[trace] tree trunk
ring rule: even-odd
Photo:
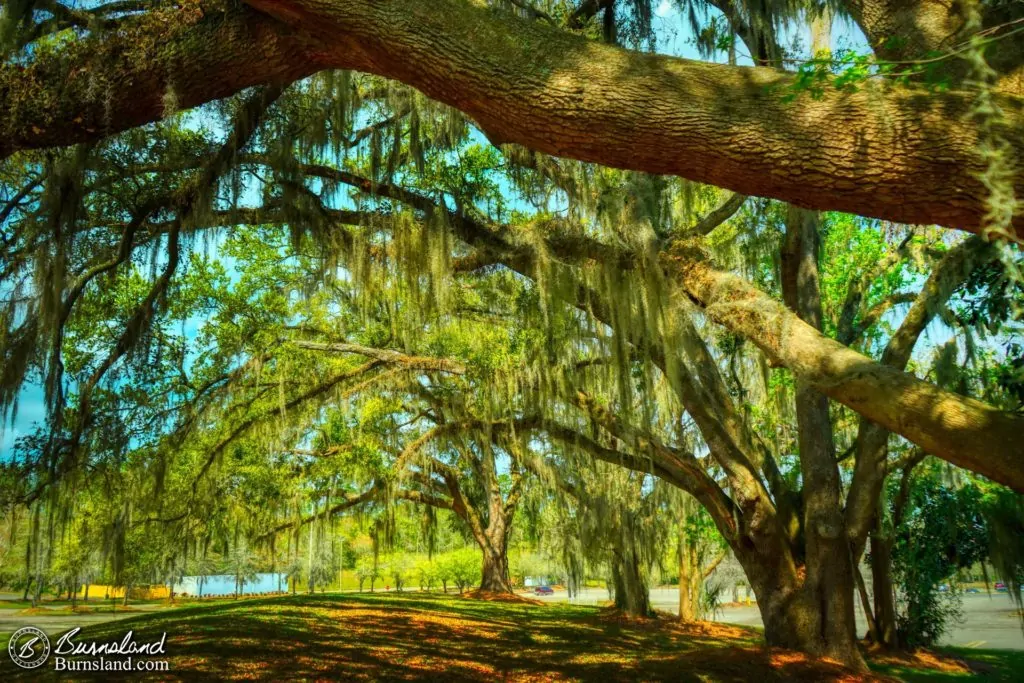
[[[809,651],[841,661],[858,670],[867,670],[857,647],[854,614],[854,576],[842,510],[841,487],[835,453],[828,398],[798,378],[796,389],[796,404],[800,465],[803,480],[805,577],[795,607],[800,616],[792,625],[802,640],[809,640]],[[786,303],[807,324],[820,331],[822,318],[818,271],[819,231],[819,215],[790,206],[787,221],[786,237],[782,255],[782,287]]]
[[[623,551],[618,551],[613,555],[612,569],[615,592],[614,603],[615,607],[629,615],[645,617],[652,615],[649,598],[649,589],[645,570],[635,553],[627,549]]]
[[[772,646],[797,650],[815,657],[829,657],[857,671],[866,671],[866,666],[854,639],[848,638],[845,630],[837,632],[830,614],[836,601],[827,599],[822,590],[823,583],[811,584],[801,581],[797,572],[786,572],[784,566],[773,556],[758,553],[749,547],[736,553],[756,597],[763,624],[766,641]],[[849,598],[852,603],[852,590]]]
[[[868,629],[868,639],[872,642],[877,643],[881,642],[881,636],[874,616],[874,612],[868,595],[862,573],[859,566],[855,566],[854,570],[859,595],[867,623]]]
[[[679,590],[679,617],[681,621],[688,622],[695,620],[695,612],[692,597],[692,579],[690,574],[685,573],[688,569],[685,562],[681,562],[680,567]]]
[[[702,582],[696,562],[696,547],[688,541],[685,529],[680,533],[679,566],[679,617],[681,621],[688,622],[696,620],[695,598],[698,592],[698,588]]]
[[[489,592],[502,593],[512,593],[512,588],[509,580],[507,556],[505,552],[483,548],[483,557],[482,576],[480,590]]]
[[[891,576],[891,541],[877,532],[873,532],[870,538],[872,579],[875,621],[880,641],[879,644],[889,648],[899,648],[899,641],[896,623],[896,612],[894,600],[894,589]]]

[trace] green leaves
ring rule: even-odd
[[[834,53],[823,53],[810,60],[800,61],[797,66],[795,78],[782,98],[783,102],[795,102],[799,96],[806,94],[816,100],[821,100],[829,89],[852,93],[864,88],[873,80],[902,87],[922,86],[931,91],[945,91],[952,85],[946,64],[954,56],[941,52],[929,52],[923,59],[912,62],[892,62],[878,59],[873,53],[860,53],[850,50],[840,50]]]

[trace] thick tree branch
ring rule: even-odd
[[[455,506],[451,500],[419,491],[406,489],[400,489],[392,493],[393,497],[419,504],[428,505],[432,507],[451,510]]]
[[[694,496],[707,508],[719,530],[725,538],[735,540],[737,536],[736,522],[742,515],[733,502],[692,457],[674,450],[649,437],[639,437],[619,420],[594,404],[589,398],[581,394],[578,400],[581,408],[590,414],[596,415],[604,428],[615,437],[627,443],[631,443],[640,455],[624,452],[620,450],[603,446],[589,436],[551,420],[542,420],[536,425],[555,439],[581,449],[593,458],[639,472],[654,474],[676,487]]]
[[[80,40],[53,57],[22,67],[6,63],[0,70],[0,101],[7,103],[0,153],[97,139],[162,117],[170,94],[182,109],[220,98],[253,84],[291,81],[329,67],[361,70],[401,81],[472,116],[493,141],[519,143],[538,151],[621,168],[681,176],[748,194],[778,198],[806,208],[843,211],[908,223],[931,223],[980,232],[989,192],[978,178],[988,165],[978,152],[979,133],[967,120],[974,96],[961,92],[933,93],[903,88],[865,88],[855,93],[828,90],[821,98],[786,102],[793,77],[771,69],[733,67],[631,52],[496,11],[475,0],[250,0],[250,5],[268,14],[233,7],[195,21],[178,21],[156,41],[140,41],[136,31],[119,31],[98,45]],[[997,97],[1006,119],[995,127],[1017,157],[1024,157],[1024,113],[1020,99]],[[1024,196],[1024,174],[1018,169],[1013,179],[1018,196]],[[108,96],[94,96],[98,80]]]
[[[280,411],[280,406],[274,406],[249,417],[239,423],[212,448],[208,454],[193,481],[193,491],[221,453],[239,437],[261,421],[268,419]],[[287,401],[284,405],[285,410],[289,410],[306,402],[321,396],[333,388],[346,381],[370,373],[385,364],[379,360],[372,360],[367,363],[354,369],[343,371],[320,383]]]
[[[890,339],[882,355],[882,365],[901,371],[905,369],[918,340],[939,310],[974,270],[997,257],[997,248],[975,235],[952,248],[933,269],[900,326]],[[877,501],[887,474],[886,463],[888,452],[889,430],[877,422],[862,418],[858,428],[856,465],[847,500],[847,526],[853,549],[858,559],[875,518]],[[995,448],[996,444],[988,444],[988,448]],[[927,452],[936,452],[926,447]]]
[[[699,251],[680,245],[665,260],[668,272],[712,319],[751,340],[773,361],[786,367],[818,390],[888,430],[901,435],[942,459],[986,476],[1019,491],[1024,491],[1024,470],[1019,466],[1019,435],[1024,432],[1024,418],[995,409],[985,403],[949,392],[890,366],[880,364],[818,333],[778,302],[732,274],[714,270]]]

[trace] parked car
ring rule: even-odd
[[[968,593],[975,594],[980,593],[980,589],[972,587],[971,588],[967,588],[965,592]]]
[[[996,582],[994,585],[995,590],[999,592],[1005,592],[1007,591],[1007,587],[1005,583],[1003,582]]]
[[[554,592],[552,588],[548,586],[537,586],[534,591],[536,595],[553,595]]]
[[[944,593],[949,591],[949,585],[944,583],[944,584],[939,585],[938,590],[940,593]]]

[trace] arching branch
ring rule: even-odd
[[[724,66],[635,52],[595,42],[545,24],[497,12],[477,0],[287,0],[249,0],[252,8],[235,6],[201,19],[174,23],[162,40],[139,41],[134,31],[116,32],[98,44],[78,40],[49,60],[0,67],[0,99],[9,105],[0,140],[0,157],[18,150],[94,140],[162,117],[169,89],[184,108],[228,96],[254,84],[290,82],[327,68],[358,69],[401,81],[471,116],[495,142],[514,142],[549,154],[652,173],[677,175],[751,195],[774,197],[810,209],[837,210],[917,224],[933,223],[973,231],[981,231],[989,192],[979,179],[988,166],[979,151],[979,133],[967,119],[974,97],[964,92],[929,93],[903,88],[826,91],[821,98],[787,102],[794,77],[771,69]],[[1023,109],[1018,99],[997,97],[1006,119],[996,129],[1017,157],[1024,156]],[[106,98],[93,97],[98,76],[110,91]],[[1018,170],[1013,180],[1018,195],[1024,196],[1024,174]],[[149,17],[137,19],[143,33]]]

